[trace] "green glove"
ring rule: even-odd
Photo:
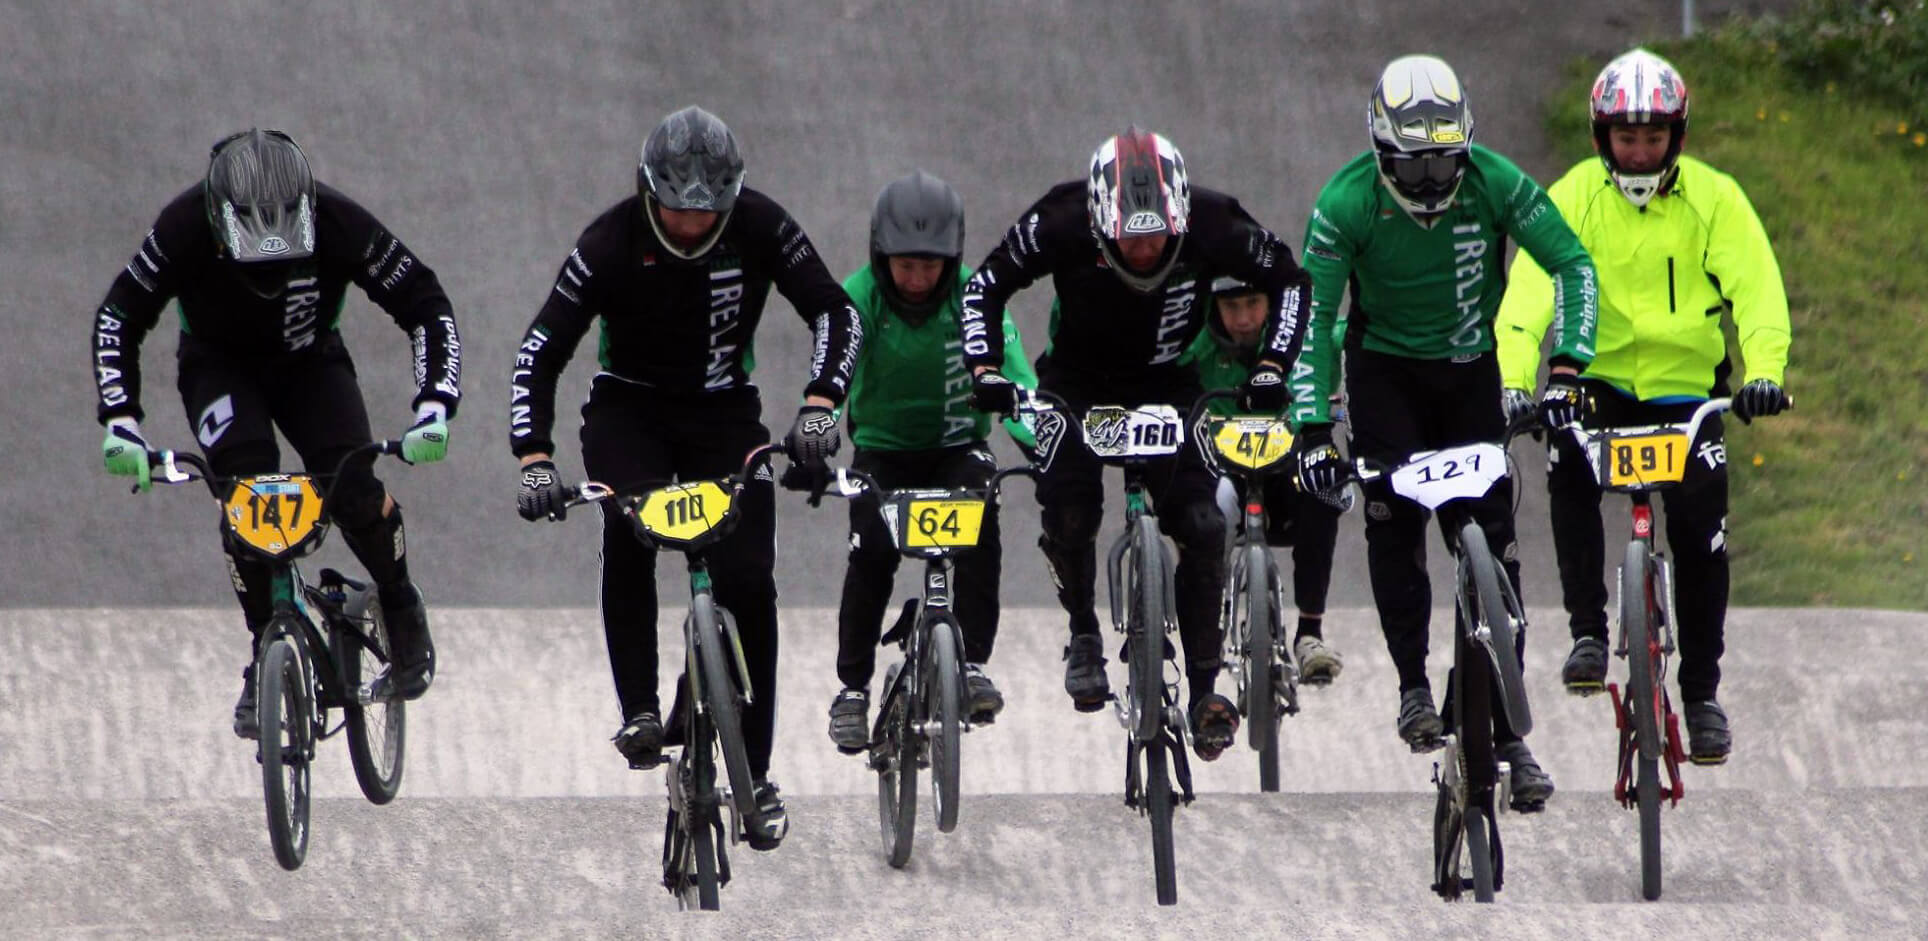
[[[417,407],[416,422],[402,437],[401,459],[411,464],[439,462],[447,456],[448,430],[445,405],[435,401],[425,401]]]
[[[122,416],[108,420],[102,448],[104,464],[111,475],[136,477],[138,489],[143,492],[151,490],[151,468],[148,457],[148,446],[139,429],[137,421],[131,417]]]

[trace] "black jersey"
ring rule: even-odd
[[[460,342],[450,302],[434,273],[363,207],[330,186],[317,184],[315,254],[270,270],[276,273],[271,286],[249,281],[239,264],[219,258],[201,184],[195,184],[165,206],[135,255],[115,280],[94,318],[92,341],[100,421],[123,415],[142,418],[139,349],[170,299],[178,299],[182,334],[201,348],[251,361],[313,355],[340,343],[338,321],[348,283],[357,284],[412,337],[418,404],[429,399],[444,403],[452,415],[459,401]]]
[[[972,367],[1002,365],[1002,314],[1011,295],[1049,274],[1057,295],[1044,371],[1073,373],[1118,388],[1136,384],[1165,388],[1182,380],[1181,357],[1211,316],[1211,282],[1218,276],[1232,276],[1260,288],[1271,300],[1265,358],[1289,365],[1297,356],[1302,304],[1310,283],[1286,243],[1256,222],[1231,196],[1195,186],[1191,188],[1188,228],[1168,277],[1157,289],[1141,294],[1128,286],[1107,266],[1088,221],[1085,180],[1058,184],[1027,210],[977,270],[964,291],[960,314],[967,362]]]
[[[816,332],[811,377],[804,391],[840,403],[847,393],[863,333],[857,311],[795,220],[774,200],[746,186],[712,248],[698,259],[684,260],[666,251],[648,221],[641,196],[632,196],[612,207],[588,226],[565,261],[552,291],[521,340],[511,382],[511,447],[517,455],[553,452],[554,393],[559,376],[593,319],[602,318],[598,360],[604,374],[669,396],[688,397],[750,389],[751,344],[772,284]]]

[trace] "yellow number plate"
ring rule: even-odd
[[[1290,452],[1293,439],[1286,422],[1272,418],[1247,418],[1235,417],[1214,423],[1211,439],[1221,459],[1231,464],[1253,470],[1259,470],[1278,462]]]
[[[647,494],[637,516],[645,529],[657,537],[680,542],[691,542],[712,530],[726,518],[732,502],[732,494],[715,481],[706,480],[663,487]]]
[[[285,555],[302,545],[316,530],[321,517],[322,498],[308,475],[263,475],[238,479],[225,502],[223,509],[226,525],[242,543],[271,556]]]
[[[907,508],[907,517],[902,523],[900,538],[904,549],[973,547],[977,545],[985,509],[984,500],[947,499],[943,500],[911,500]]]
[[[1604,443],[1602,458],[1606,463],[1608,485],[1612,487],[1640,487],[1681,482],[1683,478],[1691,443],[1683,432],[1661,432],[1657,433],[1610,437]]]

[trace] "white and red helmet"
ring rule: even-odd
[[[1174,264],[1188,226],[1190,204],[1189,185],[1183,157],[1166,137],[1134,127],[1105,141],[1092,155],[1088,185],[1088,213],[1092,232],[1107,263],[1127,285],[1140,292],[1148,292],[1162,284]],[[1149,272],[1137,272],[1125,265],[1116,245],[1120,238],[1165,235],[1170,239],[1156,266]]]
[[[1635,48],[1608,63],[1595,80],[1589,97],[1595,148],[1616,185],[1633,205],[1644,206],[1656,195],[1670,187],[1678,173],[1678,160],[1686,134],[1689,104],[1688,88],[1670,63],[1647,50]],[[1609,137],[1611,127],[1628,125],[1664,126],[1671,129],[1667,151],[1658,169],[1635,173],[1620,166],[1613,155]]]

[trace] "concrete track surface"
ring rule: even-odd
[[[773,854],[736,848],[721,915],[680,914],[658,885],[663,776],[629,772],[605,741],[617,723],[596,621],[589,611],[440,610],[435,623],[444,669],[429,697],[411,707],[403,796],[385,808],[360,800],[342,746],[323,743],[307,865],[294,875],[276,868],[264,831],[257,765],[226,729],[244,644],[228,610],[39,609],[0,613],[0,911],[3,936],[324,936],[973,937],[1545,937],[1678,934],[1683,937],[1919,937],[1928,912],[1918,893],[1928,870],[1928,725],[1919,717],[1928,689],[1913,665],[1928,618],[1893,613],[1737,610],[1731,621],[1723,698],[1733,715],[1738,751],[1725,768],[1686,770],[1687,797],[1663,814],[1667,892],[1659,904],[1639,904],[1636,819],[1611,800],[1612,721],[1606,700],[1566,697],[1555,679],[1565,645],[1552,612],[1538,610],[1526,670],[1538,724],[1530,742],[1560,788],[1545,814],[1500,818],[1509,869],[1498,907],[1448,906],[1429,894],[1430,757],[1410,755],[1392,733],[1396,683],[1368,611],[1335,610],[1327,635],[1348,655],[1345,673],[1284,724],[1284,794],[1258,795],[1252,753],[1241,747],[1195,773],[1200,798],[1176,816],[1180,906],[1154,906],[1146,825],[1122,804],[1122,733],[1110,718],[1073,713],[1059,688],[1062,617],[1035,609],[1008,611],[991,669],[1010,701],[998,724],[966,737],[961,824],[945,836],[924,813],[909,869],[890,871],[879,852],[874,777],[827,743],[823,711],[835,687],[832,611],[786,612],[776,777],[791,800],[792,836]]]

